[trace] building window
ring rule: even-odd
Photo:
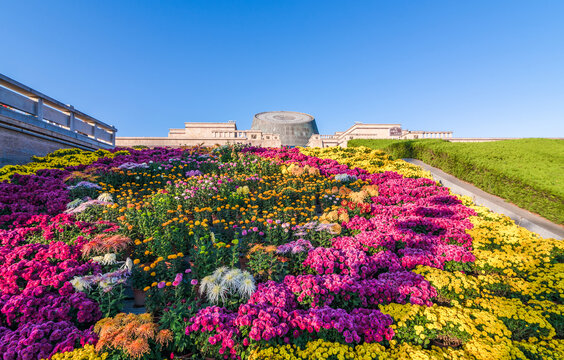
[[[256,139],[257,138],[256,134],[252,134],[254,135],[251,135],[251,139]]]

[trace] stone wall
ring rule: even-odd
[[[0,166],[19,164],[24,164],[31,161],[32,156],[44,156],[56,150],[64,148],[72,148],[73,146],[42,138],[10,129],[0,127]]]
[[[49,153],[62,148],[78,148],[86,150],[96,150],[102,147],[100,143],[92,139],[49,124],[44,123],[36,120],[28,119],[26,115],[16,114],[4,115],[9,112],[3,109],[0,113],[0,166],[11,164],[23,164],[31,161],[31,156],[44,156]],[[111,145],[104,145],[103,148],[111,148]]]

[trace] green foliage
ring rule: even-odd
[[[406,342],[416,344],[428,349],[432,345],[431,342],[439,342],[447,341],[451,343],[450,347],[457,343],[462,344],[471,338],[470,334],[469,334],[453,322],[448,321],[444,327],[440,330],[428,326],[431,322],[423,316],[417,316],[412,320],[407,321],[405,325],[398,328],[395,332],[394,339],[400,343]]]
[[[538,334],[542,334],[542,336],[548,336],[549,332],[548,328],[542,328],[536,323],[530,323],[522,319],[509,318],[505,317],[499,317],[503,322],[512,333],[512,339],[516,341],[524,340],[528,339],[532,337],[538,336]]]
[[[186,328],[189,323],[189,319],[196,315],[198,308],[195,303],[188,298],[177,301],[165,311],[163,313],[159,321],[159,323],[163,329],[170,329],[173,334],[172,342],[166,347],[173,353],[197,352],[190,336],[186,336]]]
[[[349,146],[364,146],[385,150],[395,158],[415,158],[443,170],[488,192],[501,197],[523,208],[536,213],[556,223],[564,224],[564,140],[548,139],[525,139],[475,143],[453,143],[441,140],[364,140],[350,140]]]
[[[287,273],[288,273],[286,259],[276,253],[276,247],[271,246],[267,247],[264,247],[260,245],[255,245],[250,251],[248,257],[248,268],[255,278],[260,281],[274,280],[275,281],[282,281]]]
[[[125,298],[125,289],[124,284],[117,284],[112,287],[104,288],[100,286],[96,286],[91,289],[87,289],[84,291],[89,298],[97,302],[99,306],[102,313],[103,317],[112,317],[118,314],[122,310]]]
[[[144,271],[143,268],[147,265],[143,264],[135,264],[132,269],[132,273],[130,278],[131,280],[131,284],[133,289],[139,290],[143,289],[148,286],[152,283],[153,279],[150,275],[150,271]]]

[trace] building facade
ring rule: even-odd
[[[248,144],[254,146],[270,147],[293,146],[326,147],[337,146],[346,147],[349,140],[354,139],[422,139],[429,138],[452,139],[452,131],[431,132],[427,131],[411,131],[402,129],[400,124],[365,124],[357,122],[347,130],[330,135],[319,135],[314,117],[303,113],[276,111],[277,112],[260,113],[254,116],[252,130],[238,130],[235,122],[231,121],[222,123],[186,122],[182,129],[170,129],[167,137],[116,137],[116,146],[129,147],[137,145],[142,145],[150,147],[159,147],[166,146],[175,147],[200,145],[205,146],[236,144]]]
[[[266,147],[280,147],[282,146],[279,134],[265,133],[259,130],[238,130],[235,121],[230,121],[223,123],[218,123],[196,122],[192,123],[186,122],[184,128],[180,129],[170,129],[167,137],[116,137],[116,146],[129,147],[139,145],[151,147],[162,147],[167,146],[171,147],[192,146],[200,145],[207,146],[234,144],[240,143]]]
[[[326,147],[337,146],[346,147],[349,140],[356,139],[419,139],[434,138],[447,140],[452,138],[452,131],[440,131],[436,132],[424,131],[413,131],[402,129],[400,124],[366,124],[358,122],[344,132],[337,132],[333,135],[312,135],[307,144],[308,147]]]

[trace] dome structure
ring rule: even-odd
[[[273,111],[271,112],[263,112],[259,113],[254,116],[251,128],[253,130],[260,130],[265,133],[270,133],[279,134],[282,146],[307,146],[308,141],[313,134],[319,134],[317,126],[314,117],[308,114],[290,111]]]

